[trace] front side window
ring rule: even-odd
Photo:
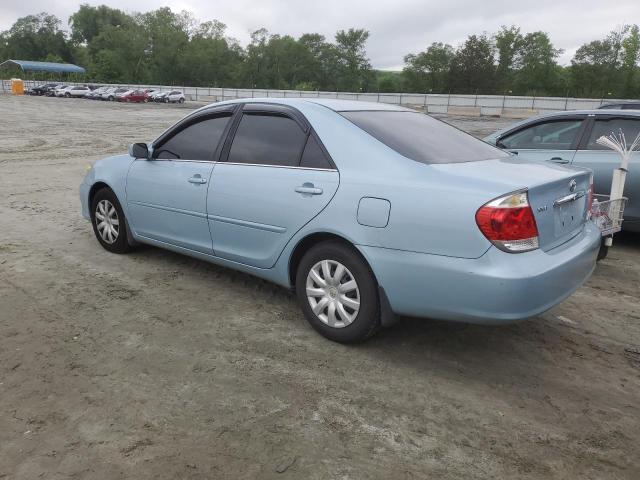
[[[229,154],[228,161],[234,163],[242,163],[281,166],[298,166],[306,139],[306,135],[294,120],[284,116],[274,115],[245,113],[242,117],[233,141]]]
[[[570,150],[575,143],[582,124],[582,119],[573,119],[571,120],[562,120],[536,124],[513,133],[500,140],[500,146],[509,149],[532,149],[555,150]]]
[[[591,150],[609,150],[605,147],[597,144],[597,139],[603,136],[608,136],[613,133],[617,135],[621,132],[624,133],[627,143],[629,146],[640,132],[640,118],[636,119],[628,118],[612,118],[610,119],[597,119],[594,124],[592,131],[587,142],[586,149]]]
[[[220,116],[209,118],[190,125],[181,130],[159,146],[154,148],[154,158],[163,159],[206,160],[212,160],[212,157],[221,140],[230,118],[230,114],[226,114]]]
[[[378,140],[402,155],[413,160],[427,164],[452,163],[465,162],[499,158],[508,156],[508,154],[456,128],[422,113],[406,111],[349,111],[340,113],[346,118]]]

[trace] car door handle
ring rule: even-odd
[[[323,193],[323,189],[321,188],[314,187],[313,184],[308,184],[306,183],[301,186],[295,188],[295,192],[300,193],[306,195],[320,195]]]
[[[187,180],[193,184],[203,184],[207,183],[207,180],[200,175],[198,174],[197,174]]]
[[[560,157],[553,157],[549,160],[555,163],[562,164],[566,164],[570,163],[569,160],[564,159]]]

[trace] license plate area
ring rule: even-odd
[[[584,218],[584,197],[567,203],[554,207],[555,214],[554,219],[554,228],[556,238],[563,236],[574,231],[582,225]]]

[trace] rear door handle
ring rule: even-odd
[[[315,187],[312,183],[305,183],[301,186],[299,186],[295,188],[295,192],[300,193],[304,195],[320,195],[323,193],[323,189]]]
[[[194,176],[188,179],[189,182],[193,184],[204,184],[208,181],[199,174],[195,174]]]
[[[566,164],[570,163],[569,160],[564,159],[560,157],[553,157],[549,160],[555,163],[562,164]]]

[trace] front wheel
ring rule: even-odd
[[[91,204],[91,217],[94,233],[100,244],[107,250],[111,252],[120,254],[129,252],[131,248],[128,241],[125,216],[120,204],[116,196],[110,188],[103,188],[96,193]]]
[[[184,98],[180,98],[178,102],[181,104],[183,104],[185,100]]]
[[[321,243],[311,248],[303,257],[297,269],[296,282],[296,293],[303,312],[313,328],[328,339],[342,343],[353,343],[360,342],[372,336],[380,328],[380,310],[377,283],[369,266],[355,249],[340,242],[331,241]]]
[[[71,95],[69,93],[65,93],[65,97],[68,98],[70,98]]]
[[[164,99],[164,103],[169,103],[169,98],[165,97]]]

